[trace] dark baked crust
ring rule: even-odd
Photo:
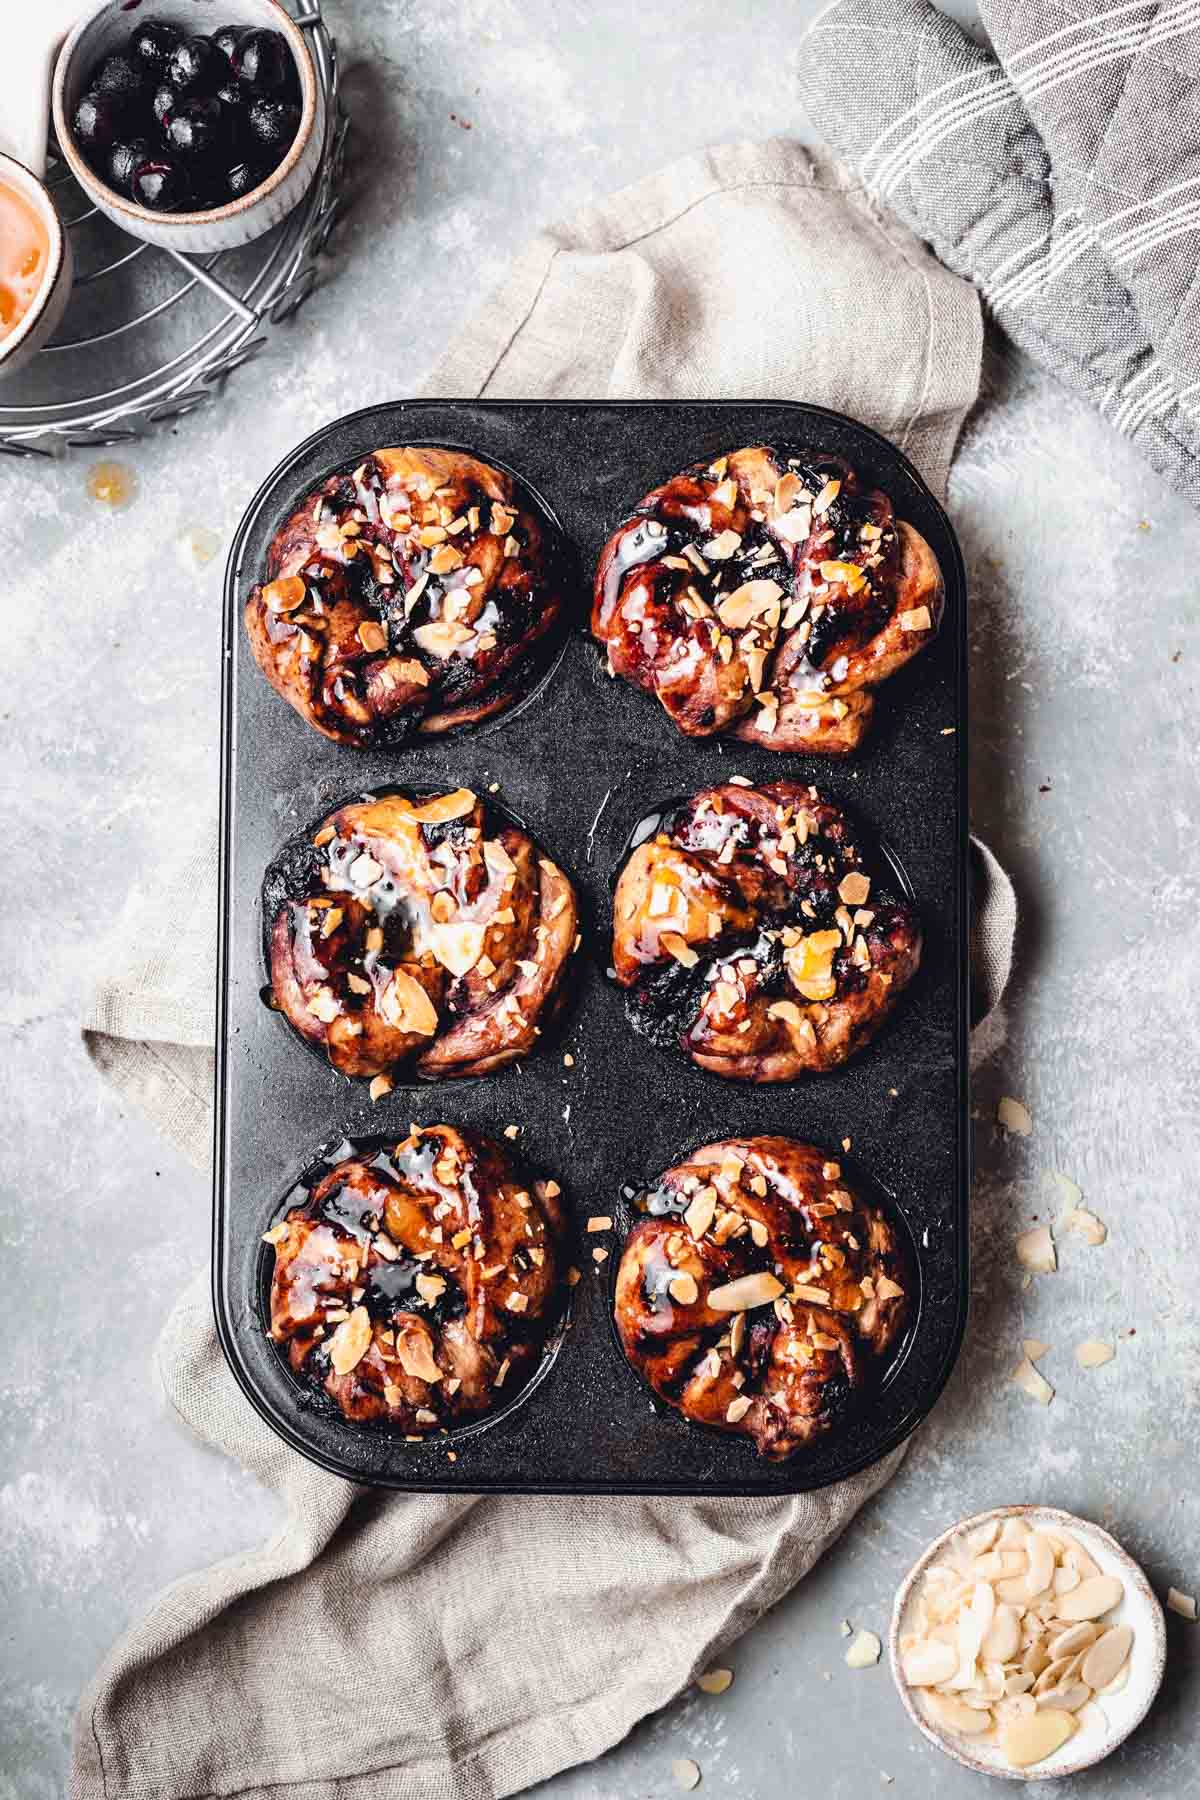
[[[759,1082],[781,1081],[839,1066],[871,1039],[918,968],[922,935],[913,908],[888,896],[885,880],[869,865],[845,814],[804,783],[780,781],[755,787],[730,783],[700,791],[660,821],[656,833],[633,850],[620,875],[614,899],[612,962],[616,980],[627,990],[626,1011],[633,1025],[657,1042],[678,1044],[699,1066],[724,1076]]]
[[[396,746],[416,733],[436,734],[492,716],[514,703],[561,613],[565,559],[555,531],[519,493],[509,475],[460,450],[406,447],[376,450],[350,474],[332,476],[303,498],[276,532],[267,555],[266,581],[253,587],[244,614],[254,658],[277,692],[323,735],[360,748]]]
[[[572,884],[519,827],[494,815],[472,791],[461,789],[420,801],[398,794],[346,805],[331,813],[312,837],[293,840],[266,873],[263,902],[273,1002],[303,1037],[325,1051],[334,1067],[351,1078],[383,1078],[383,1092],[402,1065],[426,1079],[485,1074],[529,1053],[551,1009],[578,933]]]
[[[505,1147],[480,1135],[442,1125],[413,1130],[394,1150],[354,1155],[330,1167],[308,1197],[265,1235],[274,1250],[269,1335],[284,1348],[292,1370],[318,1385],[351,1421],[384,1423],[420,1435],[471,1420],[509,1401],[535,1369],[560,1307],[564,1216],[557,1182],[532,1178]]]
[[[751,1438],[764,1458],[784,1459],[838,1426],[854,1400],[897,1347],[910,1315],[915,1286],[900,1237],[885,1213],[858,1190],[837,1159],[811,1145],[783,1137],[756,1137],[709,1144],[666,1173],[641,1203],[648,1216],[629,1233],[617,1272],[615,1318],[626,1358],[662,1399],[694,1421]],[[750,1277],[754,1288],[721,1292]]]
[[[929,545],[910,524],[896,520],[887,495],[863,488],[854,469],[840,457],[754,445],[685,471],[647,494],[604,547],[595,579],[591,630],[607,652],[609,669],[655,695],[679,730],[689,736],[729,734],[773,750],[846,753],[862,742],[874,708],[872,690],[933,640],[944,606],[943,578]]]

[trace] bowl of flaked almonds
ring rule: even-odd
[[[1103,1759],[1141,1723],[1159,1687],[1165,1664],[1166,1633],[1162,1609],[1142,1570],[1109,1534],[1089,1522],[1054,1508],[1012,1505],[964,1519],[932,1543],[909,1573],[896,1595],[890,1631],[890,1663],[902,1700],[921,1732],[946,1753],[977,1772],[1024,1780],[1055,1778],[1074,1773]]]

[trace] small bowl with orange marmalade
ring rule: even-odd
[[[44,187],[22,163],[0,152],[0,380],[25,364],[47,341],[61,320],[71,288],[72,262],[69,240]]]

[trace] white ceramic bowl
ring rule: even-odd
[[[1047,1780],[1074,1774],[1101,1761],[1139,1725],[1154,1701],[1165,1670],[1166,1634],[1163,1610],[1142,1569],[1110,1535],[1092,1523],[1055,1508],[1021,1505],[998,1508],[961,1520],[932,1543],[913,1566],[897,1591],[890,1628],[889,1651],[892,1673],[905,1708],[924,1736],[941,1750],[975,1772],[1017,1780]],[[922,1575],[952,1541],[985,1524],[1012,1518],[1052,1531],[1057,1528],[1076,1537],[1104,1573],[1118,1577],[1124,1585],[1124,1600],[1104,1621],[1130,1625],[1134,1633],[1127,1684],[1120,1692],[1102,1697],[1091,1709],[1098,1715],[1046,1759],[1028,1768],[1012,1767],[999,1747],[945,1733],[922,1708],[919,1689],[909,1687],[900,1669],[900,1639],[910,1628],[910,1609]]]
[[[0,180],[14,189],[26,200],[43,223],[49,242],[48,266],[38,293],[17,326],[0,340],[0,380],[26,365],[51,336],[62,318],[72,286],[73,262],[70,240],[44,186],[30,170],[14,158],[0,152]]]
[[[261,236],[283,220],[305,194],[319,166],[325,131],[325,102],[302,31],[276,0],[225,0],[218,17],[200,0],[153,0],[152,14],[193,34],[206,34],[224,23],[272,29],[284,36],[292,51],[301,84],[301,122],[287,156],[258,189],[214,210],[167,214],[144,209],[103,184],[74,143],[70,122],[92,68],[106,55],[125,46],[137,20],[119,0],[102,0],[102,4],[77,24],[63,46],[55,70],[52,101],[55,132],[63,154],[79,184],[105,215],[132,235],[157,246],[189,254],[208,253],[236,248]]]

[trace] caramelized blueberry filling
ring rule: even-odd
[[[915,914],[867,859],[846,816],[810,786],[782,781],[755,788],[734,782],[704,791],[640,826],[614,894],[612,965],[633,1027],[660,1045],[675,1044],[703,1068],[748,1080],[775,1081],[838,1066],[872,1037],[919,966],[921,938]]]
[[[534,1372],[561,1307],[564,1221],[559,1185],[526,1171],[507,1148],[482,1136],[440,1125],[417,1129],[393,1147],[359,1151],[347,1144],[336,1161],[319,1164],[297,1203],[264,1235],[275,1256],[270,1289],[270,1332],[295,1373],[322,1391],[350,1421],[381,1423],[418,1437],[459,1425],[507,1403]]]
[[[776,750],[849,751],[862,741],[874,706],[871,690],[921,650],[935,634],[943,604],[943,586],[934,554],[912,526],[896,519],[888,496],[863,486],[856,471],[841,459],[761,446],[742,449],[680,474],[646,496],[604,547],[595,580],[591,630],[606,650],[609,671],[655,695],[679,730],[695,737],[725,732]]]
[[[915,1281],[902,1239],[881,1206],[861,1192],[838,1158],[784,1136],[728,1140],[701,1148],[633,1201],[644,1216],[626,1239],[617,1278],[615,1316],[622,1347],[631,1364],[666,1403],[697,1423],[748,1436],[764,1458],[784,1459],[833,1429],[897,1349],[911,1315]]]
[[[362,748],[400,745],[419,733],[437,733],[490,716],[513,704],[526,680],[544,666],[544,652],[561,612],[565,560],[557,534],[503,472],[462,452],[425,448],[376,450],[349,475],[334,475],[304,499],[276,533],[267,558],[266,580],[251,590],[245,622],[254,657],[276,690],[315,728],[333,739]]]
[[[576,903],[571,883],[519,827],[499,816],[468,789],[419,800],[398,793],[337,808],[311,835],[292,840],[268,869],[262,890],[272,1002],[307,1041],[321,1049],[340,1073],[372,1081],[372,1098],[381,1099],[402,1067],[425,1079],[486,1073],[529,1053],[552,1011],[566,966],[577,945]]]

